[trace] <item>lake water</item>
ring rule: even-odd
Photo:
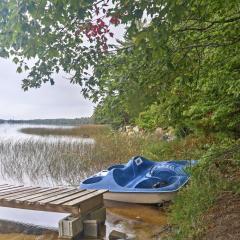
[[[6,183],[13,184],[22,184],[32,186],[78,186],[79,182],[91,172],[81,172],[82,169],[88,169],[83,164],[88,153],[89,155],[94,141],[90,139],[66,137],[49,137],[35,136],[21,133],[19,130],[26,127],[34,127],[59,128],[59,126],[19,125],[0,124],[0,184]],[[107,235],[113,229],[123,231],[132,236],[137,236],[137,239],[160,239],[158,234],[167,223],[166,217],[165,213],[156,207],[152,206],[130,205],[125,204],[107,203],[107,216],[106,227]],[[28,239],[57,239],[57,231],[58,221],[69,214],[42,212],[18,209],[12,209],[0,207],[0,240],[5,239],[23,240]],[[92,169],[93,173],[98,169]]]

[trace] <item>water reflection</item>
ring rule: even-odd
[[[141,240],[152,239],[156,240],[160,240],[162,234],[168,225],[167,220],[166,212],[162,209],[155,206],[140,205],[134,204],[129,204],[106,201],[105,204],[108,208],[107,215],[107,234],[109,234],[112,229],[127,233],[130,238]]]
[[[0,240],[7,240],[5,239],[12,240],[21,240],[19,239],[26,240],[54,240],[58,238],[58,232],[55,230],[50,230],[46,228],[40,227],[38,226],[28,225],[24,223],[16,222],[12,222],[5,220],[1,220],[0,223]]]
[[[21,223],[19,222],[24,222],[24,223],[29,225],[33,223],[34,223],[35,226],[41,226],[47,229],[53,230],[57,230],[58,226],[58,221],[63,218],[69,215],[70,214],[62,213],[57,213],[45,212],[29,210],[17,209],[1,207],[0,210],[0,219],[4,219],[6,221],[12,221],[14,218],[14,222]],[[7,231],[6,227],[5,230]],[[2,228],[1,233],[3,230]],[[21,226],[24,227],[24,225]]]
[[[31,137],[31,135],[26,135],[18,131],[23,125],[14,125],[0,124],[0,184],[4,183],[13,184],[21,184],[34,186],[78,186],[80,181],[84,178],[106,167],[106,163],[102,162],[100,156],[94,151],[95,144],[91,141],[84,139],[64,137]],[[154,207],[134,205],[121,205],[108,202],[106,206],[108,207],[107,216],[107,235],[113,229],[123,231],[129,234],[129,236],[136,236],[136,239],[160,239],[159,232],[167,223],[165,213]],[[46,231],[47,228],[56,229],[59,220],[67,215],[66,214],[48,213],[17,209],[0,208],[0,218],[5,220],[0,222],[0,240],[5,239],[13,239],[17,240],[26,239],[57,239],[57,234],[53,231]],[[6,223],[6,221],[23,222],[31,225],[26,225],[18,223]]]

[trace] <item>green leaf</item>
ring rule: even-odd
[[[19,73],[22,73],[22,68],[19,66],[17,69],[18,74]]]

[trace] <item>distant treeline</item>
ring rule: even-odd
[[[81,117],[83,118],[67,119],[63,118],[59,119],[42,119],[24,120],[6,120],[0,119],[0,124],[4,123],[15,124],[31,124],[48,125],[74,125],[89,124],[93,123],[93,121],[91,117]]]

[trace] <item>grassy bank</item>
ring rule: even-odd
[[[230,239],[240,239],[240,223],[239,219],[240,213],[240,140],[235,140],[216,135],[201,136],[189,135],[189,136],[169,142],[159,141],[149,138],[143,146],[143,154],[150,159],[159,160],[184,159],[195,159],[199,160],[199,164],[191,170],[191,180],[187,187],[181,190],[174,201],[169,210],[169,222],[172,226],[173,232],[166,238],[173,240],[199,239],[210,240],[219,240],[226,239],[225,236],[231,236]]]
[[[225,143],[213,144],[208,151],[205,152],[200,159],[199,165],[191,171],[191,183],[179,193],[171,208],[170,215],[170,221],[174,228],[173,235],[169,238],[174,240],[191,239],[226,239],[225,236],[232,236],[232,239],[238,239],[239,235],[236,235],[236,230],[231,229],[231,225],[235,224],[235,220],[230,221],[224,225],[224,221],[220,221],[221,216],[218,213],[215,218],[211,218],[213,209],[223,209],[223,205],[225,207],[225,211],[223,211],[222,216],[229,219],[232,213],[236,211],[239,205],[226,205],[228,204],[224,196],[225,192],[234,195],[240,203],[240,142],[231,143],[229,142]],[[208,235],[216,226],[215,235]],[[219,236],[218,228],[225,229]],[[240,224],[238,220],[238,230],[240,226]],[[219,199],[223,199],[220,202]]]
[[[177,159],[199,159],[199,164],[191,170],[191,181],[185,188],[180,191],[169,210],[169,222],[172,226],[172,232],[165,238],[172,240],[200,239],[209,240],[226,239],[226,236],[232,236],[228,239],[240,239],[240,220],[239,222],[240,211],[240,141],[231,139],[216,135],[200,136],[189,135],[185,138],[175,140],[171,142],[150,142],[145,149],[145,153],[151,158],[156,160]]]

